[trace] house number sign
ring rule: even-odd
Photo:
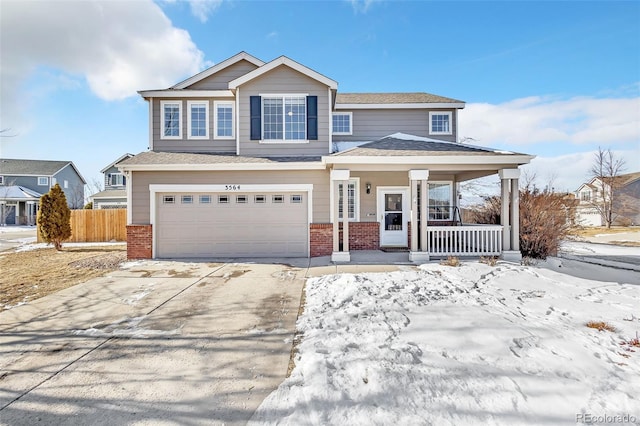
[[[240,185],[235,185],[236,184],[232,185],[225,185],[225,190],[228,191],[234,191],[242,189]]]

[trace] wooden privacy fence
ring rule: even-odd
[[[72,236],[67,242],[98,242],[121,241],[126,241],[126,230],[127,218],[126,209],[101,209],[95,210],[88,209],[84,210],[71,210],[71,224]],[[37,233],[37,241],[42,242],[39,230]]]

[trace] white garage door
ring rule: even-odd
[[[306,192],[279,192],[275,193],[158,193],[156,201],[157,211],[156,232],[156,258],[205,257],[308,257],[308,201]]]

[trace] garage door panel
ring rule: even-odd
[[[163,194],[158,194],[156,230],[156,257],[295,257],[308,255],[308,214],[307,193],[261,193],[264,203],[256,203],[255,194],[247,194],[243,198],[247,203],[237,203],[236,195],[212,193],[206,194],[172,194],[175,203],[163,204]],[[182,195],[192,195],[193,203],[181,203]],[[200,195],[208,195],[212,203],[199,203]],[[218,203],[219,196],[227,197],[228,203]],[[276,194],[281,203],[273,202]],[[302,202],[292,202],[292,195],[296,195],[295,199]]]

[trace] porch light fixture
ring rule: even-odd
[[[365,184],[366,190],[366,194],[370,194],[371,192],[371,183],[366,182],[368,183]]]

